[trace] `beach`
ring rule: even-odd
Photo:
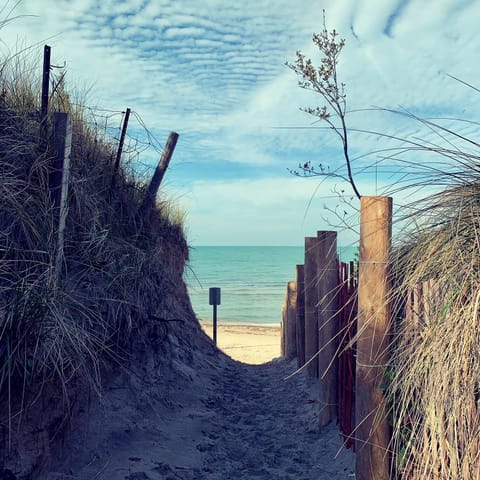
[[[354,476],[354,453],[342,447],[342,438],[335,421],[320,429],[318,419],[318,382],[307,383],[304,371],[294,374],[297,368],[296,360],[271,359],[279,354],[279,326],[221,324],[218,329],[218,339],[228,355],[218,352],[204,335],[190,331],[187,323],[183,326],[181,340],[173,336],[169,356],[159,356],[156,351],[146,350],[138,353],[141,362],[132,362],[132,368],[123,370],[102,392],[102,408],[86,410],[71,420],[71,432],[62,444],[62,455],[52,461],[44,475],[36,480],[57,480],[68,478],[79,480],[159,480],[172,479],[195,480],[272,480],[348,480]],[[205,331],[212,333],[211,323],[204,325]]]
[[[260,364],[268,362],[280,356],[280,326],[273,324],[228,324],[217,324],[217,346],[234,360],[249,364]],[[206,322],[202,321],[201,324],[204,331],[213,339],[213,326],[212,322]]]

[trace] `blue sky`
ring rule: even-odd
[[[318,60],[311,42],[312,33],[322,29],[322,10],[326,11],[328,29],[335,28],[347,42],[338,67],[341,80],[346,84],[351,153],[359,189],[363,195],[392,194],[396,206],[403,206],[429,189],[397,191],[405,164],[383,159],[385,150],[399,146],[399,141],[357,130],[380,132],[404,138],[438,142],[437,134],[410,119],[371,108],[401,109],[419,116],[476,119],[480,104],[480,94],[447,76],[452,75],[474,85],[480,77],[478,22],[480,15],[480,2],[461,0],[261,0],[238,2],[219,0],[58,0],[52,3],[41,0],[1,1],[3,19],[16,4],[13,14],[21,17],[0,29],[1,50],[6,55],[25,45],[32,45],[31,54],[41,59],[44,42],[52,46],[52,63],[67,65],[67,83],[79,90],[90,89],[85,104],[117,112],[129,107],[137,114],[131,121],[131,138],[144,134],[139,117],[162,144],[172,129],[181,134],[163,189],[187,211],[186,228],[189,242],[194,245],[303,245],[303,237],[315,235],[317,230],[339,230],[339,244],[356,242],[356,201],[349,205],[350,187],[338,179],[296,178],[287,171],[308,160],[327,165],[333,170],[344,168],[341,146],[336,135],[298,108],[323,104],[319,95],[299,89],[295,74],[284,65],[285,61],[294,61],[297,48]],[[159,154],[150,149],[140,159],[142,171],[149,174]],[[417,168],[435,161],[415,151],[406,157]],[[455,123],[455,128],[472,136],[476,134],[476,125]],[[118,128],[122,115],[111,115],[111,124]],[[454,120],[443,120],[446,126],[454,125]],[[347,203],[338,194],[345,191]]]

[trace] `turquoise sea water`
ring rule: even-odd
[[[304,247],[229,247],[206,246],[192,248],[190,254],[191,259],[184,275],[194,310],[200,319],[212,320],[212,308],[209,304],[209,287],[221,287],[221,304],[218,308],[218,321],[226,323],[265,323],[278,324],[281,320],[281,310],[285,297],[287,282],[295,280],[296,265],[304,263]],[[345,261],[352,260],[356,249],[355,247],[339,247],[340,258]]]

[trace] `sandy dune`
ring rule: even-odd
[[[53,462],[43,480],[67,479],[86,480],[329,480],[346,480],[353,477],[353,454],[343,448],[337,426],[332,424],[320,431],[317,422],[318,384],[306,386],[302,373],[285,380],[296,368],[296,363],[278,359],[259,365],[242,363],[232,359],[213,347],[211,340],[199,330],[196,337],[197,347],[186,351],[181,338],[172,337],[170,345],[162,344],[153,354],[148,348],[130,370],[124,370],[104,392],[101,409],[96,408],[73,419],[71,434],[65,443],[61,461]],[[219,341],[231,354],[246,353],[242,360],[261,361],[261,353],[270,358],[278,354],[278,343],[274,347],[273,337],[278,338],[278,330],[268,328],[262,336],[256,328],[235,336],[233,326],[219,331]],[[245,336],[257,338],[256,348],[244,348]],[[233,336],[227,343],[228,334]]]

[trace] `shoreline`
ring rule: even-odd
[[[249,322],[248,321],[244,322],[236,320],[232,322],[229,321],[227,322],[220,319],[216,321],[218,327],[239,326],[264,327],[268,328],[270,327],[275,328],[279,328],[281,321],[273,323],[267,322],[263,323]],[[212,319],[199,319],[199,322],[203,325],[213,325]]]
[[[244,363],[253,364],[261,364],[266,363],[281,356],[280,345],[280,325],[270,324],[221,323],[217,325],[217,345],[222,351],[233,359]],[[207,322],[200,319],[200,324],[204,332],[211,338],[213,338],[213,322]]]

